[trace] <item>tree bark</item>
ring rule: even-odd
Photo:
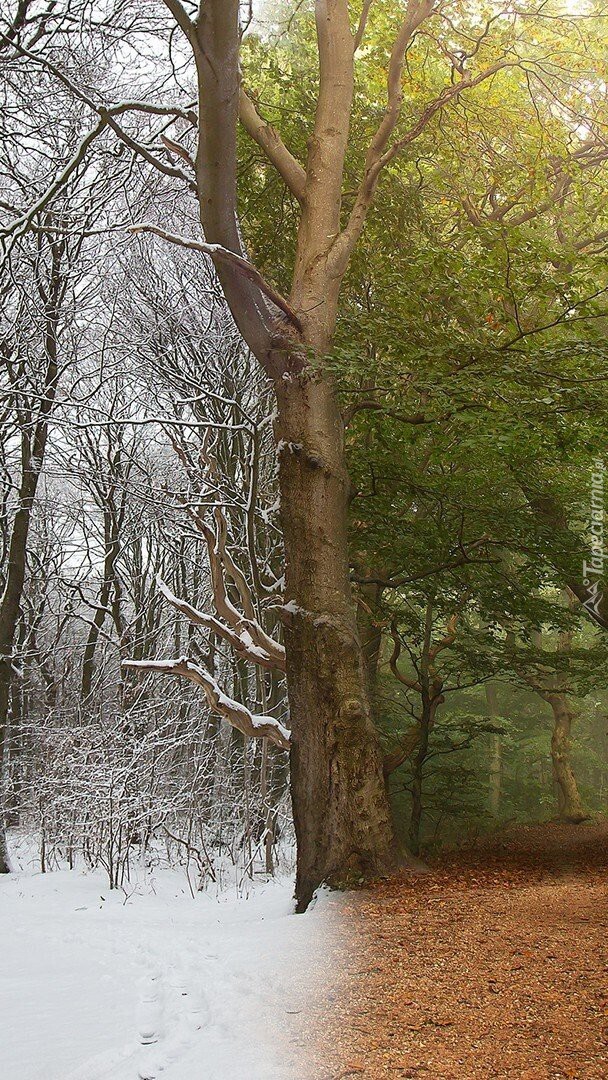
[[[344,462],[341,419],[332,389],[324,379],[305,377],[277,388],[279,407],[281,516],[285,548],[287,597],[295,603],[286,620],[287,673],[293,746],[291,761],[293,809],[298,846],[296,894],[299,908],[304,910],[319,882],[345,883],[354,878],[387,872],[393,861],[392,825],[382,772],[381,755],[371,713],[365,665],[350,588],[347,531],[348,480]]]
[[[7,763],[13,654],[26,575],[27,547],[33,507],[46,449],[49,421],[57,390],[58,372],[58,329],[60,305],[65,287],[61,267],[65,251],[65,242],[55,241],[51,248],[51,264],[46,290],[39,286],[44,305],[44,331],[43,335],[44,379],[38,413],[33,424],[23,426],[21,432],[21,475],[17,507],[13,521],[10,539],[4,591],[0,600],[0,770],[4,770]],[[4,817],[0,812],[0,874],[10,870],[7,852]]]
[[[411,852],[416,856],[420,854],[420,840],[423,806],[423,770],[428,752],[431,724],[430,719],[428,715],[422,717],[420,728],[420,737],[417,752],[413,761],[412,786],[412,805],[409,832],[409,843]]]
[[[423,803],[424,767],[428,755],[430,738],[434,725],[437,710],[445,700],[438,683],[433,689],[431,696],[425,693],[423,700],[423,705],[419,731],[419,739],[416,753],[413,760],[412,787],[412,806],[409,831],[409,847],[413,855],[418,856],[420,852],[421,831]]]
[[[83,705],[88,703],[91,697],[96,653],[100,637],[106,618],[109,603],[112,597],[111,607],[115,628],[120,642],[122,638],[122,622],[120,612],[120,599],[121,593],[116,564],[120,549],[120,527],[117,514],[104,506],[104,553],[103,574],[97,607],[89,631],[83,655],[81,687],[81,701]]]
[[[502,791],[502,749],[501,736],[493,733],[490,737],[489,784],[489,798],[488,803],[491,816],[496,820],[499,816]],[[490,719],[497,719],[500,715],[498,705],[496,684],[490,682],[485,684],[486,700]]]
[[[6,837],[6,831],[3,824],[0,830],[0,874],[10,873],[11,868],[9,858]]]
[[[12,667],[13,651],[26,573],[26,554],[32,507],[40,470],[31,468],[31,450],[28,434],[22,433],[22,463],[23,472],[19,496],[19,505],[14,518],[9,548],[5,587],[0,603],[0,767],[3,776],[8,763],[11,690],[13,675]],[[10,870],[7,853],[4,814],[0,812],[0,873],[6,873]]]
[[[357,619],[362,648],[367,671],[368,685],[374,708],[376,708],[376,701],[379,663],[382,644],[382,629],[380,623],[381,612],[380,605],[383,590],[382,586],[373,584],[359,586],[359,602],[357,610]]]
[[[558,693],[549,693],[544,695],[553,710],[554,724],[551,741],[551,750],[554,776],[558,790],[558,807],[559,817],[566,822],[578,824],[587,819],[588,815],[584,810],[571,762],[570,739],[573,715],[565,695]]]

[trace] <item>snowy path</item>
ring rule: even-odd
[[[291,882],[259,885],[249,899],[220,899],[202,895],[192,900],[180,875],[158,875],[154,894],[136,894],[126,901],[121,893],[108,893],[103,876],[63,872],[44,875],[19,874],[0,880],[0,940],[3,946],[0,973],[0,1040],[3,1080],[212,1080],[308,1080],[304,1027],[300,1031],[298,1017],[304,1017],[322,983],[321,973],[330,961],[330,920],[323,902],[305,916],[292,915]]]

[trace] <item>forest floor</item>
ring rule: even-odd
[[[424,1080],[488,1077],[536,1080],[606,1080],[608,1072],[608,823],[581,825],[518,826],[443,857],[425,873],[409,873],[344,898],[340,951],[344,960],[338,997],[325,1017],[324,1052],[318,1076],[337,1078],[415,1077]]]
[[[248,898],[228,889],[217,896],[205,892],[191,897],[182,872],[148,872],[139,885],[131,884],[127,892],[109,892],[103,874],[59,871],[45,874],[22,872],[0,877],[0,1078],[13,1080],[311,1080],[314,1071],[299,1021],[315,1008],[315,991],[324,985],[322,973],[331,952],[331,914],[326,893],[305,917],[293,914],[293,881],[286,879],[252,885]]]
[[[182,874],[159,871],[128,893],[109,893],[102,874],[20,872],[0,880],[0,1035],[2,1080],[333,1080],[411,1077],[425,1080],[485,1078],[532,1080],[608,1080],[608,825],[520,826],[440,857],[425,873],[407,873],[349,895],[323,893],[305,916],[293,915],[291,880],[257,884],[247,900],[229,893],[190,896]]]

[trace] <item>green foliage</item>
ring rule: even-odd
[[[534,694],[505,682],[499,684],[498,693],[501,715],[497,718],[488,717],[484,687],[453,695],[445,705],[441,721],[433,734],[425,771],[425,798],[423,824],[423,848],[455,842],[498,828],[511,821],[542,821],[556,816],[556,797],[553,784],[550,745],[552,721],[550,709]],[[575,699],[576,718],[572,743],[573,766],[585,805],[591,814],[605,813],[608,794],[608,748],[607,727],[608,695],[602,693],[600,699]],[[397,821],[405,838],[411,808],[411,760],[393,775],[391,786]],[[490,789],[491,766],[496,739],[500,747],[500,797],[497,816],[492,813]],[[497,736],[487,727],[501,729]]]
[[[579,18],[552,3],[521,23],[489,6],[459,1],[448,19],[433,20],[408,48],[397,140],[406,134],[431,100],[446,89],[447,62],[465,51],[471,78],[499,63],[497,73],[449,103],[390,161],[345,280],[334,349],[324,362],[332,371],[344,408],[352,489],[351,520],[353,576],[372,619],[383,631],[377,717],[388,750],[398,744],[421,716],[421,696],[394,680],[388,668],[391,626],[401,642],[400,672],[413,681],[419,673],[425,649],[425,614],[432,605],[431,640],[438,642],[456,611],[459,632],[431,666],[446,699],[438,709],[424,766],[426,840],[488,826],[489,749],[499,738],[503,764],[500,818],[548,816],[554,809],[550,752],[551,717],[547,704],[526,685],[526,677],[563,679],[579,714],[572,754],[587,805],[598,809],[607,789],[605,739],[595,728],[597,695],[606,675],[605,633],[592,630],[583,612],[562,602],[566,584],[580,579],[590,540],[590,473],[604,449],[607,414],[608,348],[605,343],[608,254],[608,205],[602,155],[592,152],[608,116],[600,17]],[[245,82],[260,110],[299,159],[305,162],[316,103],[317,78],[312,5],[304,3],[296,15],[276,9],[276,34],[248,38],[244,53]],[[244,139],[241,200],[247,240],[258,264],[279,287],[287,290],[296,251],[298,208],[268,164]],[[386,67],[403,5],[376,0],[356,65],[354,110],[343,197],[343,222],[348,218],[364,168],[366,150],[386,107]],[[397,813],[407,819],[412,758],[392,778]],[[501,678],[500,735],[487,715],[484,683]],[[560,633],[573,636],[567,655],[557,648]],[[533,641],[543,631],[542,655]]]

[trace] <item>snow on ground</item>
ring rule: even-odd
[[[248,898],[199,894],[193,900],[182,874],[161,870],[131,895],[109,891],[103,874],[60,871],[43,875],[21,872],[0,879],[0,1045],[2,1080],[237,1080],[310,1080],[314,1069],[307,1067],[306,1016],[322,989],[331,954],[331,906],[324,897],[304,916],[293,915],[291,880],[257,884]]]

